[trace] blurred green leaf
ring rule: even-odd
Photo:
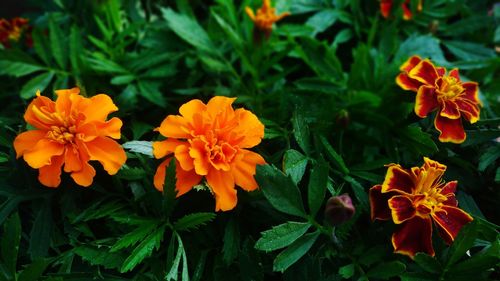
[[[9,218],[3,225],[3,233],[1,237],[0,244],[0,253],[5,269],[8,270],[8,273],[13,279],[16,274],[16,267],[18,256],[19,249],[19,245],[21,238],[21,221],[18,213],[13,213]]]
[[[441,264],[434,258],[424,253],[417,253],[414,258],[414,261],[423,269],[428,272],[433,273],[439,273],[442,271]]]
[[[37,259],[23,269],[19,274],[17,278],[18,281],[28,281],[39,280],[43,273],[51,262],[49,259]]]
[[[370,269],[366,274],[369,278],[375,278],[385,280],[399,275],[403,273],[406,269],[406,268],[405,264],[399,261],[392,261],[390,262],[386,262],[382,263],[375,267]]]
[[[46,72],[35,77],[30,80],[23,86],[21,90],[20,95],[23,99],[29,99],[35,96],[37,91],[43,92],[52,80],[54,76],[54,72]]]
[[[311,223],[295,222],[286,222],[286,223],[276,226],[269,230],[267,230],[261,233],[261,237],[255,245],[255,248],[259,250],[268,252],[283,248],[291,244],[304,235],[311,226]]]
[[[68,56],[66,38],[63,34],[61,29],[58,23],[56,23],[53,17],[49,17],[49,32],[50,44],[51,52],[57,63],[62,69],[66,69],[67,60]]]
[[[226,265],[230,265],[238,256],[240,249],[240,231],[238,222],[236,218],[232,218],[226,226],[224,234],[223,243],[223,250],[222,248],[223,256],[223,260]]]
[[[30,237],[28,253],[29,253],[32,260],[36,260],[38,258],[47,256],[50,245],[51,239],[51,235],[53,224],[52,214],[51,207],[51,200],[44,200],[33,223],[33,225],[30,233]]]
[[[304,235],[291,244],[291,245],[279,254],[276,257],[273,263],[273,270],[283,272],[292,265],[296,262],[309,251],[320,234],[317,230],[316,232]]]

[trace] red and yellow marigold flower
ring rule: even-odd
[[[11,21],[4,19],[0,19],[0,43],[6,47],[10,47],[10,42],[18,42],[21,37],[24,31],[29,30],[28,19],[17,17],[10,20]],[[31,41],[31,37],[28,33],[26,38],[28,45]]]
[[[256,28],[262,31],[267,36],[271,35],[273,24],[279,21],[290,14],[289,12],[285,12],[279,15],[276,14],[275,8],[271,7],[271,0],[263,0],[263,6],[257,10],[256,15],[250,7],[246,7],[245,10],[247,14],[254,23]]]
[[[379,0],[380,10],[381,13],[384,18],[389,18],[392,8],[393,4],[393,0]],[[409,7],[411,0],[405,0],[402,4],[401,6],[403,10],[403,19],[406,20],[410,20],[413,18],[413,14],[410,8]],[[417,7],[417,12],[421,12],[423,8],[423,5],[422,0],[419,0]]]
[[[204,178],[215,197],[216,203],[215,209],[225,211],[233,209],[237,203],[237,193],[235,184],[247,191],[256,190],[258,186],[254,178],[257,164],[265,164],[264,159],[258,154],[248,150],[260,143],[264,135],[264,126],[252,112],[241,108],[234,110],[232,104],[235,98],[215,96],[206,104],[196,99],[183,104],[179,109],[180,115],[169,115],[156,130],[168,139],[153,143],[153,153],[156,158],[166,158],[159,166],[154,177],[154,186],[162,192],[167,167],[174,156],[176,163],[176,184],[177,196],[181,196],[190,190]]]
[[[442,179],[446,166],[435,161],[424,157],[424,165],[420,167],[414,167],[410,169],[405,169],[399,165],[395,164],[388,165],[388,170],[384,182],[371,188],[369,193],[371,209],[371,220],[392,220],[398,227],[392,236],[392,242],[395,252],[413,257],[418,252],[424,252],[434,257],[434,250],[432,244],[432,220],[437,228],[439,234],[447,244],[451,244],[462,227],[473,219],[470,215],[457,207],[458,203],[455,196],[457,181],[446,182]]]
[[[55,102],[37,92],[37,96],[29,105],[24,116],[25,121],[36,129],[21,133],[14,139],[14,147],[18,158],[22,156],[29,166],[39,170],[39,181],[44,185],[50,187],[56,187],[60,185],[61,179],[61,169],[64,163],[64,171],[70,174],[74,181],[81,186],[90,186],[96,173],[95,169],[88,163],[89,159],[99,161],[110,175],[116,174],[126,160],[126,155],[123,149],[114,139],[120,139],[122,122],[119,118],[114,117],[107,121],[107,115],[118,110],[109,96],[101,94],[88,98],[81,96],[77,88],[56,91],[57,98]]]
[[[462,82],[460,78],[458,69],[453,69],[447,73],[445,68],[441,67],[436,67],[427,59],[423,60],[417,56],[413,56],[400,67],[402,73],[397,76],[396,82],[402,89],[416,92],[415,114],[424,119],[430,112],[438,110],[434,122],[435,127],[440,133],[439,140],[442,142],[462,143],[466,138],[462,123],[461,117],[463,117],[472,124],[479,120],[480,108],[480,101],[478,95],[478,84],[475,82]]]

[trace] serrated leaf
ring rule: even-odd
[[[307,234],[301,237],[279,254],[278,254],[273,263],[273,270],[283,272],[292,265],[296,262],[309,251],[320,234],[318,230],[317,232]]]
[[[104,247],[102,248],[84,245],[75,247],[73,251],[84,260],[90,264],[96,266],[102,266],[108,269],[119,269],[123,262],[124,262],[125,258],[122,254],[110,252],[108,248]]]
[[[113,245],[109,251],[111,252],[115,252],[121,249],[135,245],[139,242],[141,241],[158,227],[158,225],[154,223],[150,222],[152,223],[141,224],[134,230],[126,234],[121,238]]]
[[[310,154],[310,136],[309,127],[304,118],[297,110],[292,118],[293,131],[294,137],[300,147],[306,154]]]
[[[137,84],[138,93],[152,103],[157,105],[161,107],[165,107],[166,103],[165,97],[163,95],[159,90],[158,87],[159,89],[160,84],[155,82],[144,80],[140,80]]]
[[[49,84],[52,80],[54,73],[52,72],[48,72],[37,75],[26,83],[22,88],[20,94],[21,98],[25,99],[29,99],[35,96],[37,91],[39,90],[41,92],[45,90],[45,89]]]
[[[49,19],[49,32],[50,44],[51,52],[57,63],[62,69],[66,69],[67,57],[67,48],[66,44],[65,39],[59,26],[51,16]]]
[[[4,74],[9,75],[16,77],[20,77],[39,71],[44,69],[44,67],[42,66],[26,62],[15,61],[5,60],[0,60],[0,74]]]
[[[165,232],[165,226],[158,228],[153,232],[149,235],[134,249],[129,257],[124,261],[120,270],[121,274],[122,273],[129,271],[133,269],[146,258],[150,256],[153,253],[154,249],[159,249],[161,241],[163,240],[164,230]]]
[[[262,189],[264,195],[274,208],[282,212],[292,215],[302,217],[306,216],[302,201],[300,192],[294,182],[275,167],[268,165],[263,165],[256,168],[257,172],[255,177],[259,185]]]
[[[325,198],[326,191],[328,179],[328,166],[324,159],[320,158],[314,166],[311,172],[309,180],[308,189],[308,203],[311,216],[315,216],[319,210]]]
[[[122,147],[131,151],[134,152],[149,156],[149,157],[153,158],[154,157],[153,152],[152,142],[150,141],[130,141],[123,144]]]
[[[183,243],[180,236],[179,236],[175,231],[173,235],[177,237],[178,247],[177,253],[175,258],[173,262],[173,264],[165,278],[166,281],[174,280],[174,281],[178,280],[179,267],[181,258],[182,258],[183,262],[182,274],[181,277],[183,281],[187,281],[189,280],[187,264],[187,259],[183,244]]]
[[[345,279],[349,279],[353,276],[355,272],[355,268],[354,264],[350,264],[343,266],[339,268],[339,274]]]
[[[424,253],[417,253],[414,258],[415,263],[416,263],[423,269],[428,272],[433,273],[439,273],[442,271],[441,264],[434,258]]]
[[[174,229],[177,231],[185,231],[189,230],[198,229],[200,226],[205,225],[209,222],[213,220],[216,216],[214,213],[210,213],[203,212],[199,213],[194,213],[186,215],[174,223]]]
[[[130,181],[135,181],[139,180],[144,179],[147,175],[144,169],[139,167],[125,167],[125,166],[121,168],[116,176],[122,179],[124,179]]]
[[[397,276],[405,272],[406,268],[405,264],[399,261],[393,261],[391,262],[385,262],[371,269],[367,272],[366,276],[372,278],[376,278],[384,280]]]
[[[294,242],[307,232],[311,225],[310,223],[294,222],[288,222],[283,224],[276,226],[269,230],[262,232],[261,235],[262,236],[255,245],[255,248],[259,250],[268,252],[283,248],[293,243]]]
[[[308,162],[308,158],[296,150],[291,149],[286,151],[283,158],[283,169],[287,175],[289,175],[295,184],[298,184],[302,178],[305,172]]]

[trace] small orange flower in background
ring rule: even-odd
[[[390,16],[393,4],[393,0],[379,0],[380,6],[380,11],[383,17],[387,19]],[[412,11],[409,7],[411,0],[405,0],[405,2],[403,2],[401,6],[403,10],[403,19],[406,20],[411,20],[413,17]],[[417,7],[417,12],[421,12],[423,8],[423,5],[422,0],[419,0]]]
[[[478,84],[475,82],[461,82],[458,69],[453,69],[447,73],[445,68],[441,67],[436,67],[427,59],[423,60],[417,56],[413,56],[399,68],[403,72],[397,76],[396,82],[403,90],[410,90],[417,93],[415,107],[415,114],[424,119],[431,111],[438,110],[434,122],[435,127],[440,132],[439,141],[446,142],[461,143],[465,141],[466,135],[462,123],[461,116],[471,123],[475,123],[479,120],[480,108],[480,101],[478,95]]]
[[[21,37],[24,31],[28,31],[26,34],[26,41],[29,46],[31,42],[31,34],[29,33],[30,29],[28,22],[30,20],[23,18],[17,17],[10,20],[11,21],[4,19],[0,19],[0,43],[6,47],[10,47],[10,42],[17,42]]]
[[[250,7],[246,7],[245,10],[247,14],[254,23],[256,28],[263,32],[267,37],[271,34],[273,25],[274,23],[279,21],[290,14],[289,12],[285,12],[279,15],[276,14],[275,8],[271,7],[271,3],[270,0],[263,0],[263,4],[261,8],[257,9],[256,16],[253,11]]]
[[[248,150],[260,143],[264,135],[264,126],[252,112],[241,108],[235,110],[231,107],[235,98],[215,96],[206,104],[197,99],[191,100],[180,107],[179,111],[181,115],[168,115],[157,130],[168,139],[153,143],[153,152],[156,159],[167,157],[159,166],[154,177],[154,186],[162,192],[167,167],[172,157],[176,158],[176,184],[177,196],[181,196],[190,190],[205,177],[208,185],[215,197],[216,203],[215,209],[225,211],[233,209],[237,203],[237,193],[235,184],[247,191],[256,190],[258,186],[254,178],[257,164],[264,164],[265,160],[258,154]]]
[[[470,215],[457,207],[458,203],[455,196],[457,181],[446,182],[441,178],[446,170],[446,166],[428,158],[424,157],[424,165],[420,167],[414,167],[410,169],[406,169],[396,164],[390,164],[384,181],[381,185],[374,185],[369,192],[372,220],[392,220],[398,227],[392,236],[392,243],[396,253],[407,255],[413,258],[417,252],[424,252],[434,257],[434,250],[432,244],[432,220],[437,228],[439,234],[447,244],[451,244],[463,226],[473,220]]]
[[[56,187],[60,185],[61,169],[64,163],[64,171],[71,174],[72,179],[78,184],[85,187],[91,185],[96,172],[88,162],[90,160],[98,160],[110,175],[116,174],[126,160],[126,155],[123,149],[114,139],[119,139],[121,135],[120,130],[123,122],[115,117],[106,122],[107,115],[118,110],[109,96],[101,94],[88,98],[81,96],[77,88],[56,91],[57,98],[55,102],[37,92],[37,96],[29,105],[24,116],[25,121],[36,129],[19,134],[14,141],[14,147],[18,158],[22,156],[29,166],[39,170],[39,181],[44,185],[50,187]]]

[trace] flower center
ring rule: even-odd
[[[438,97],[445,100],[449,100],[454,98],[458,96],[463,93],[464,89],[460,81],[458,81],[455,77],[449,76],[443,76],[440,80],[440,84],[438,81],[437,89]]]
[[[76,130],[75,126],[72,126],[68,128],[64,127],[55,126],[51,126],[50,129],[52,130],[48,131],[47,136],[48,138],[53,140],[62,144],[71,143],[73,143],[75,135]]]

